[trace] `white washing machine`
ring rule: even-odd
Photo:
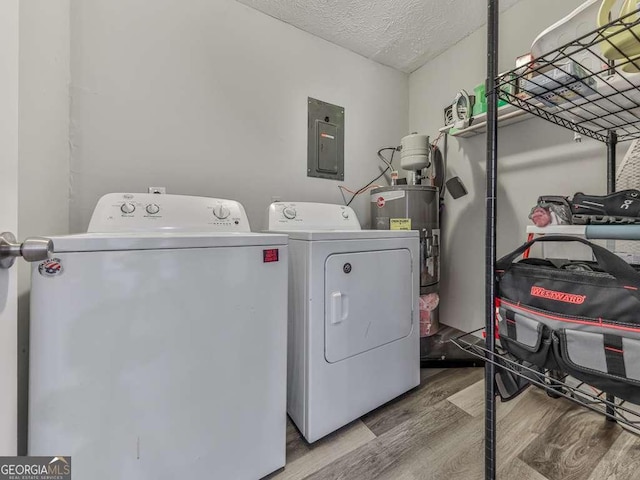
[[[313,442],[420,384],[418,299],[419,293],[419,239],[417,231],[361,230],[356,214],[351,208],[337,205],[310,203],[273,203],[269,210],[269,230],[289,234],[289,276],[288,392],[287,397],[288,413],[308,442]]]
[[[82,480],[148,480],[200,478],[256,480],[284,466],[286,416],[287,236],[250,233],[247,216],[239,202],[173,195],[109,194],[99,200],[87,234],[53,237],[54,256],[32,269],[29,422],[29,455],[71,455],[73,477]]]

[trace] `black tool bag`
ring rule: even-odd
[[[497,318],[501,345],[509,352],[518,358],[544,368],[561,370],[588,384],[631,402],[640,404],[640,275],[636,267],[630,265],[608,250],[583,239],[575,237],[550,236],[538,238],[523,245],[497,262],[498,286]],[[525,259],[515,263],[516,259],[534,244],[540,242],[580,242],[592,248],[596,262]]]

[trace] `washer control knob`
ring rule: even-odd
[[[150,204],[146,206],[146,209],[147,213],[153,215],[159,213],[160,209],[160,207],[156,204]]]
[[[122,213],[126,214],[130,214],[134,212],[135,210],[135,205],[132,203],[127,202],[122,205],[121,208]]]
[[[342,216],[344,219],[348,219],[349,217],[349,212],[345,210],[343,211],[342,212]]]
[[[297,213],[295,209],[292,207],[285,207],[283,210],[283,214],[285,217],[286,218],[291,220],[296,218]]]
[[[218,205],[213,208],[213,213],[215,217],[221,220],[225,219],[230,216],[230,212],[229,208],[224,205]]]

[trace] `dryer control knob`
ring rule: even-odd
[[[348,219],[349,217],[349,212],[345,210],[343,211],[342,212],[342,216],[344,219]]]
[[[222,220],[227,218],[230,214],[230,212],[229,208],[223,205],[218,205],[213,208],[213,213],[215,217]]]
[[[126,214],[130,214],[134,212],[135,210],[135,205],[127,202],[122,205],[120,209],[121,209],[122,213]]]
[[[283,210],[283,214],[285,217],[286,218],[291,220],[296,218],[297,213],[295,209],[291,207],[285,207]]]
[[[150,204],[146,206],[146,212],[153,215],[159,213],[160,209],[160,207],[156,204]]]

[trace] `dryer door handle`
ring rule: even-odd
[[[331,313],[330,311],[331,319],[331,324],[337,324],[342,322],[347,319],[348,315],[348,297],[341,292],[333,292],[331,295]]]

